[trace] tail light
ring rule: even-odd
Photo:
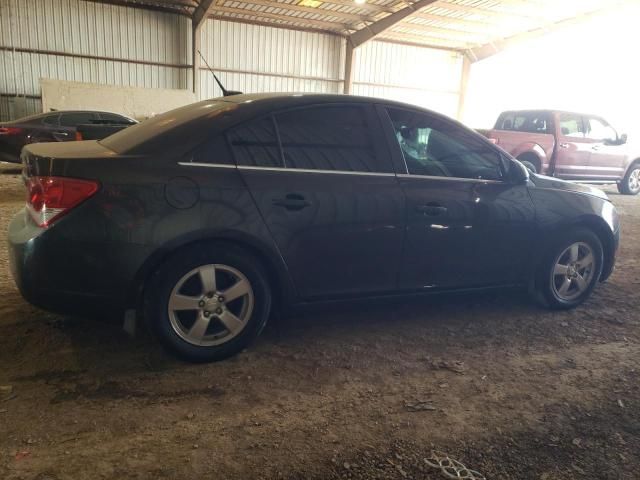
[[[81,132],[77,131],[76,130],[75,136],[75,140],[78,141],[82,141],[83,139]]]
[[[61,177],[41,177],[29,177],[26,182],[27,192],[27,209],[35,222],[40,227],[47,227],[69,211],[92,196],[97,192],[99,184],[95,181]]]
[[[14,127],[0,127],[0,135],[17,135],[22,134],[23,130],[22,128]]]

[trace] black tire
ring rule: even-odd
[[[604,255],[601,241],[591,230],[584,228],[576,228],[575,230],[564,232],[556,238],[543,256],[538,269],[536,273],[534,299],[548,308],[561,310],[574,308],[586,300],[591,294],[599,281],[602,272]],[[558,292],[557,283],[563,281],[563,277],[554,275],[555,266],[561,261],[561,256],[571,245],[582,243],[589,246],[593,255],[593,266],[590,270],[588,285],[581,293],[576,292],[576,297],[571,299],[563,298]]]
[[[537,169],[535,165],[529,161],[525,160],[520,160],[521,163],[528,169],[533,173],[536,174],[538,173]]]
[[[638,195],[640,192],[640,185],[632,185],[632,180],[635,175],[640,175],[640,162],[639,162],[632,165],[627,172],[625,176],[617,186],[618,190],[621,194],[630,195]]]
[[[225,243],[201,243],[184,248],[166,260],[151,277],[145,289],[144,302],[144,316],[148,326],[166,348],[183,359],[194,362],[207,362],[225,359],[239,352],[251,343],[260,333],[266,324],[271,307],[271,292],[265,271],[260,261],[244,249]],[[169,300],[175,287],[186,274],[199,267],[214,264],[229,266],[241,273],[249,282],[252,292],[252,310],[245,325],[234,337],[219,345],[203,346],[194,345],[180,336],[172,325],[169,312]]]

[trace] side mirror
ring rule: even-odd
[[[622,146],[622,144],[626,144],[628,140],[628,135],[625,133],[624,133],[620,135],[619,140],[619,142]]]
[[[509,160],[509,164],[508,177],[511,182],[515,184],[523,184],[527,182],[530,177],[528,168],[526,167],[520,162],[516,160]]]

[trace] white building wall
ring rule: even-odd
[[[371,41],[356,49],[354,54],[352,94],[377,97],[401,101],[421,106],[455,118],[457,114],[461,83],[462,67],[462,57],[458,52],[440,50],[378,41]]]
[[[191,35],[191,22],[187,17],[168,13],[76,0],[0,0],[0,120],[15,118],[18,113],[34,113],[41,110],[40,97],[39,79],[44,78],[136,87],[182,89],[191,89],[190,51]],[[24,51],[38,49],[39,53]]]
[[[342,92],[344,75],[344,39],[335,35],[307,32],[249,24],[207,19],[201,30],[201,49],[203,56],[216,73],[225,87],[230,90],[238,90],[248,93],[273,92],[301,92],[338,93]],[[221,92],[209,71],[202,69],[200,73],[200,87],[199,98],[203,99],[220,96]]]

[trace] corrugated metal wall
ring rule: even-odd
[[[74,0],[0,0],[0,112],[0,121],[41,110],[40,101],[36,97],[40,95],[39,81],[41,77],[75,81],[154,88],[191,88],[190,52],[191,36],[190,20],[183,16],[153,11]],[[39,50],[41,53],[31,53],[20,50]],[[25,95],[32,98],[21,99]]]
[[[46,78],[137,87],[191,89],[191,64],[191,21],[186,16],[77,0],[0,0],[0,121],[36,112],[41,110],[39,78]],[[343,92],[345,39],[334,35],[207,19],[201,30],[201,50],[207,61],[216,71],[227,88],[247,92],[306,92],[339,93]],[[459,94],[462,60],[459,54],[411,46],[372,41],[355,50],[353,93],[405,101],[427,107],[452,116],[456,115]],[[197,98],[211,98],[221,94],[209,71],[199,70],[200,89]]]
[[[208,19],[203,26],[201,32],[202,53],[209,64],[217,72],[226,89],[239,90],[247,93],[266,92],[307,92],[338,93],[342,91],[344,62],[344,39],[334,35],[306,32],[248,24]],[[208,70],[200,70],[200,99],[209,98],[222,95]]]
[[[354,53],[353,94],[392,99],[422,106],[453,117],[457,116],[457,110],[461,84],[462,64],[462,56],[454,52],[376,41],[372,41],[361,46]]]

